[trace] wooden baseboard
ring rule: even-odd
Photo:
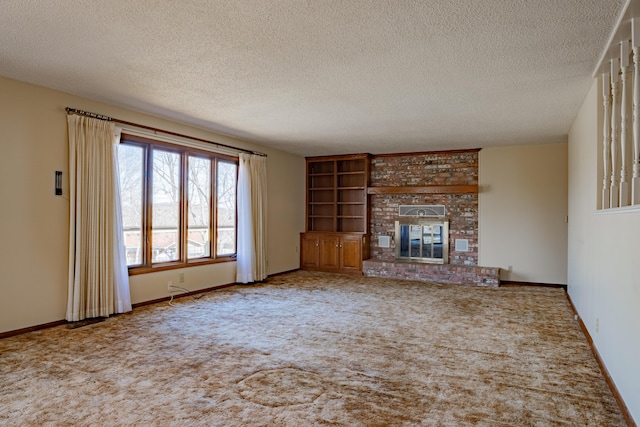
[[[518,281],[504,280],[500,280],[500,286],[510,285],[533,286],[560,288],[564,289],[566,293],[568,288],[565,284],[540,283],[538,282],[526,282]]]
[[[4,332],[0,332],[0,339],[23,334],[35,331],[63,325],[69,323],[68,321],[63,319],[47,323]],[[174,299],[200,294],[237,285],[237,283],[230,283],[228,284],[220,285],[194,291],[192,291],[174,295]],[[165,297],[143,302],[132,304],[132,308],[135,308],[153,304],[170,300],[170,296]],[[300,270],[298,268],[278,273],[269,276],[270,278]]]
[[[0,339],[6,338],[26,333],[63,325],[69,323],[65,320],[59,320],[57,321],[51,322],[43,324],[19,329],[0,333]]]
[[[234,286],[238,283],[228,283],[230,284],[225,284],[197,290],[193,291],[185,292],[173,295],[173,300],[181,298],[209,292]],[[151,300],[138,303],[132,304],[132,308],[136,308],[154,304],[171,300],[171,296],[164,297]]]
[[[52,322],[9,331],[0,333],[0,339],[6,338],[31,332],[63,325],[70,323],[66,320],[58,320]],[[195,291],[182,293],[180,294],[174,295],[174,299],[203,293],[236,285],[236,283],[231,283],[212,287]],[[132,308],[135,308],[170,300],[170,296],[134,304],[132,304]]]
[[[585,336],[593,354],[610,389],[623,413],[623,415],[629,427],[637,427],[637,425],[633,419],[626,405],[613,380],[606,367],[595,346],[592,338],[580,316],[568,293],[566,293],[567,298],[572,309],[576,317],[581,329]]]

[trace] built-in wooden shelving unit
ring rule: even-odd
[[[357,154],[353,155],[316,157],[307,158],[306,232],[301,234],[301,268],[362,274],[362,259],[368,258],[369,246],[367,237],[369,213],[367,203],[367,192],[370,176],[369,166],[370,154]]]
[[[367,192],[369,177],[369,154],[356,155],[307,158],[307,219],[306,232],[348,232],[367,233]]]

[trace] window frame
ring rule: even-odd
[[[236,261],[237,255],[237,184],[239,164],[238,157],[183,145],[160,141],[122,132],[120,144],[141,147],[143,151],[142,190],[142,222],[141,226],[142,264],[128,266],[129,276],[174,269]],[[152,211],[153,157],[152,153],[154,149],[178,153],[180,157],[179,222],[178,227],[179,255],[177,260],[164,262],[152,262]],[[187,221],[188,211],[188,166],[190,156],[209,159],[211,163],[210,171],[209,212],[209,257],[188,259],[188,225]],[[217,174],[219,161],[236,165],[236,180],[235,241],[236,253],[217,256],[217,234],[218,216],[217,193],[218,183]]]

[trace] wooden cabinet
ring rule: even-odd
[[[300,245],[301,251],[301,260],[300,265],[302,269],[317,269],[319,266],[319,241],[317,235],[311,234],[301,233],[301,241]]]
[[[301,234],[301,268],[305,269],[345,273],[350,273],[361,274],[364,255],[368,255],[368,236],[363,234],[329,233],[308,232]]]
[[[366,235],[359,236],[353,235],[343,235],[340,239],[340,253],[339,257],[340,263],[340,269],[342,272],[357,273],[362,273],[362,261],[365,257],[363,255],[368,252],[368,247],[369,247]],[[363,245],[366,245],[367,249],[365,251]]]
[[[318,234],[319,248],[319,267],[325,270],[339,270],[340,266],[340,255],[339,246],[340,240],[339,236],[330,234]]]

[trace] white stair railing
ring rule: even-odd
[[[640,205],[640,18],[630,20],[631,37],[618,42],[614,52],[617,57],[612,57],[608,62],[608,67],[601,74],[604,118],[602,140],[602,168],[603,174],[601,194],[601,209],[617,208],[632,205]]]
[[[630,68],[629,65],[629,42],[625,40],[620,43],[621,88],[621,106],[620,115],[621,123],[620,146],[620,160],[621,158],[620,169],[619,200],[618,202],[619,206],[628,206],[630,199],[627,163],[628,151],[628,80]]]
[[[610,188],[610,200],[609,207],[614,208],[619,207],[619,189],[617,180],[618,174],[618,167],[619,127],[619,113],[620,105],[618,100],[618,96],[620,83],[619,74],[620,70],[619,63],[619,58],[611,60],[611,89],[612,97],[611,120],[611,140],[610,159],[611,165]]]
[[[610,74],[605,72],[602,76],[603,102],[604,115],[603,134],[603,172],[602,195],[602,209],[606,209],[610,207],[610,182],[609,178],[610,174],[610,161],[611,139],[611,93]]]
[[[634,19],[631,21],[632,33],[632,46],[634,69],[633,100],[633,171],[631,197],[631,202],[633,205],[640,204],[640,19]]]

